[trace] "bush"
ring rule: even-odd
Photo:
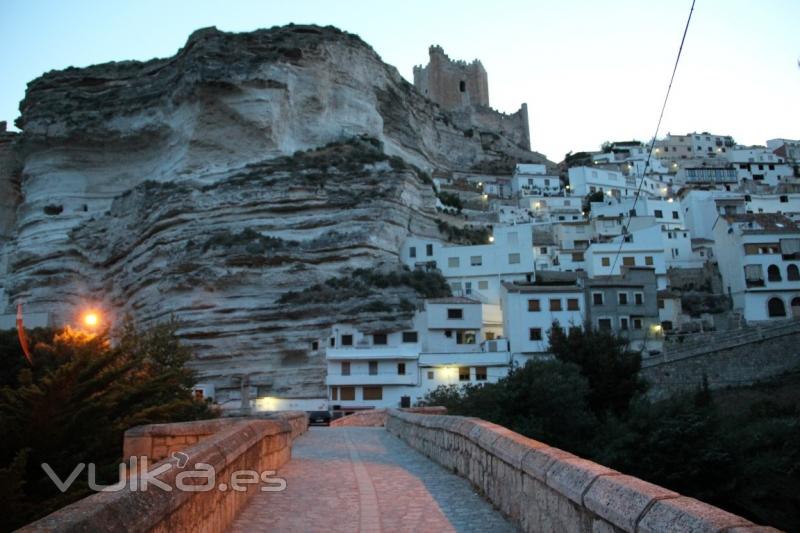
[[[68,329],[50,332],[45,340],[41,334],[32,350],[35,369],[22,369],[11,383],[6,382],[0,392],[0,487],[15,494],[12,499],[0,498],[0,517],[5,520],[2,530],[17,527],[90,494],[86,477],[78,478],[66,494],[61,494],[39,465],[46,461],[63,480],[80,463],[96,463],[98,484],[118,482],[118,465],[122,459],[123,431],[136,425],[210,418],[214,416],[206,403],[194,400],[191,389],[196,380],[195,374],[184,366],[191,354],[175,337],[175,324],[160,325],[144,333],[127,323],[121,332],[118,345],[111,347],[107,333],[95,335]],[[22,359],[19,347],[3,345],[3,360]]]

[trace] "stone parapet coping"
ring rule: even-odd
[[[546,531],[639,532],[690,531],[702,532],[777,532],[775,528],[759,526],[743,518],[702,502],[608,468],[480,419],[456,416],[417,414],[390,409],[387,413],[386,429],[435,461],[469,480],[495,505],[525,531],[532,532]]]
[[[304,412],[287,412],[264,419],[253,418],[222,419],[172,424],[159,424],[134,428],[125,435],[137,438],[172,438],[198,435],[210,430],[216,430],[205,438],[180,450],[185,457],[168,457],[152,465],[151,470],[168,464],[170,468],[154,477],[174,489],[169,491],[150,485],[146,491],[132,490],[130,482],[124,489],[114,492],[99,492],[63,508],[18,530],[25,532],[110,532],[114,531],[141,532],[183,531],[216,532],[224,531],[247,501],[259,488],[259,484],[250,484],[245,491],[230,490],[232,472],[250,470],[260,473],[270,470],[275,471],[290,459],[292,440],[307,428],[308,418]],[[209,464],[215,473],[214,483],[217,488],[207,491],[181,491],[175,489],[178,475],[200,463]],[[207,479],[200,479],[194,484],[205,484]],[[226,490],[218,490],[221,484],[226,485]]]

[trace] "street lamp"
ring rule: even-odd
[[[81,318],[82,323],[88,328],[93,329],[97,327],[101,322],[99,314],[95,310],[85,311]]]

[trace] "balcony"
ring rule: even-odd
[[[497,352],[446,353],[423,353],[419,355],[419,366],[502,366],[510,364],[510,352],[506,351],[499,351]]]
[[[331,348],[326,348],[326,360],[360,360],[415,359],[419,353],[420,349],[419,343],[409,343],[396,346],[370,345],[359,345]]]
[[[409,366],[406,370],[406,374],[384,373],[370,374],[366,372],[352,373],[348,375],[342,375],[338,373],[331,373],[331,368],[326,377],[326,385],[330,386],[381,385],[397,385],[416,386],[418,381],[418,372],[416,368]],[[335,372],[339,369],[334,369]]]

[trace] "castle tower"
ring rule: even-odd
[[[452,110],[472,106],[489,106],[488,79],[487,73],[480,61],[476,59],[470,63],[451,60],[440,46],[434,45],[429,48],[429,64],[425,66],[415,66],[413,70],[415,87],[423,94],[447,110]]]

